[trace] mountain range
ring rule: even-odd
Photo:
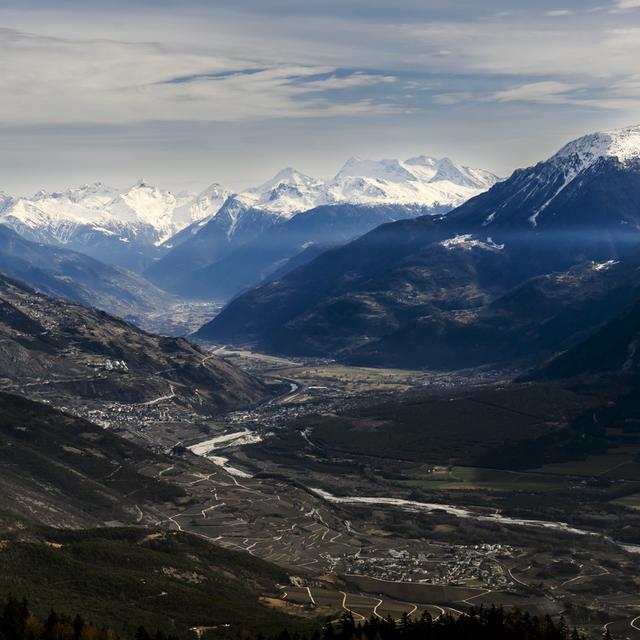
[[[327,252],[287,274],[239,296],[196,334],[200,339],[245,345],[281,354],[332,357],[356,363],[390,366],[454,367],[507,362],[514,358],[540,357],[568,347],[629,302],[638,285],[636,249],[640,238],[640,126],[590,135],[568,144],[550,159],[516,173],[445,215],[427,216],[383,225],[349,244]]]
[[[142,272],[168,252],[200,232],[210,222],[219,233],[216,241],[240,245],[247,237],[253,238],[268,226],[320,205],[348,203],[367,204],[406,204],[419,205],[438,211],[449,209],[493,184],[498,179],[489,172],[457,165],[449,160],[421,157],[402,162],[396,160],[368,161],[351,159],[332,180],[324,181],[308,177],[293,169],[285,169],[263,184],[235,194],[218,184],[213,184],[199,194],[164,191],[141,180],[126,189],[118,189],[98,183],[58,192],[41,191],[30,197],[13,197],[0,192],[0,222],[9,226],[29,240],[62,246],[87,253],[101,261]],[[219,252],[214,242],[208,264],[214,262]]]

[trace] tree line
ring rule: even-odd
[[[375,618],[356,623],[351,613],[345,613],[337,623],[327,622],[323,627],[307,635],[295,632],[292,636],[286,629],[274,636],[266,637],[260,633],[241,628],[238,632],[238,640],[585,640],[583,635],[574,628],[569,627],[562,618],[556,622],[548,616],[539,617],[517,610],[506,611],[500,607],[472,609],[467,614],[458,616],[446,614],[433,618],[427,611],[419,618],[411,618],[405,615],[399,620]],[[31,612],[26,601],[10,596],[0,602],[0,640],[178,640],[178,638],[158,631],[151,635],[143,626],[139,627],[132,638],[124,638],[114,629],[89,623],[79,614],[72,618],[52,610],[44,620]],[[602,639],[611,640],[607,630]]]
[[[471,609],[466,615],[454,616],[446,613],[434,619],[427,611],[419,618],[411,618],[405,615],[399,620],[372,617],[368,620],[356,623],[351,613],[344,614],[337,625],[327,623],[321,632],[316,632],[309,638],[295,634],[292,638],[287,631],[267,640],[585,640],[584,635],[567,625],[563,618],[555,623],[550,616],[538,617],[518,610],[506,611],[500,607],[493,606],[489,608]],[[611,640],[607,630],[603,636],[603,640]],[[256,640],[262,640],[260,635]]]
[[[97,626],[88,622],[79,614],[72,618],[66,615],[51,611],[46,618],[42,619],[35,615],[30,609],[26,600],[19,600],[12,596],[0,601],[0,640],[124,640],[114,629],[104,626]],[[178,640],[159,631],[152,635],[147,632],[143,627],[139,627],[132,640]]]

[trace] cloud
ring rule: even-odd
[[[432,100],[434,104],[445,106],[457,105],[475,99],[473,93],[469,92],[454,92],[450,93],[437,94],[433,96]]]
[[[396,76],[371,74],[356,72],[347,76],[341,77],[334,75],[325,79],[311,81],[305,82],[302,86],[303,90],[308,91],[321,91],[347,89],[356,87],[371,86],[375,84],[385,84],[396,83]]]
[[[560,17],[572,15],[575,13],[571,10],[563,9],[560,9],[556,10],[550,10],[545,12],[546,17]]]
[[[0,164],[5,189],[11,174],[38,187],[49,179],[47,170],[31,178],[34,156],[26,152],[28,135],[36,152],[53,159],[65,154],[86,180],[101,172],[91,163],[111,163],[120,174],[135,164],[131,178],[155,161],[162,172],[203,176],[213,170],[243,175],[249,157],[268,166],[264,175],[301,157],[330,158],[328,166],[353,153],[393,156],[426,152],[466,156],[469,148],[481,167],[487,154],[493,154],[500,172],[552,150],[559,137],[626,124],[640,113],[640,84],[637,61],[640,57],[640,0],[548,0],[535,6],[501,0],[398,0],[392,4],[362,0],[152,0],[2,0],[0,8],[0,127],[3,133]],[[430,145],[442,144],[438,150],[415,148],[423,140]],[[405,149],[396,151],[403,130]]]
[[[295,117],[327,117],[371,112],[390,113],[391,105],[377,102],[371,96],[357,96],[350,100],[332,100],[325,92],[338,89],[346,90],[396,81],[392,76],[352,72],[320,78],[336,71],[334,67],[322,65],[280,64],[272,66],[258,65],[255,60],[235,59],[217,55],[192,53],[155,44],[102,40],[84,41],[41,36],[0,28],[0,121],[13,124],[98,123],[121,124],[142,121],[240,121],[248,119]]]
[[[613,5],[611,10],[614,12],[625,12],[640,8],[640,0],[616,0]]]
[[[584,87],[579,84],[575,84],[556,81],[541,81],[512,87],[494,93],[486,99],[490,101],[507,102],[533,102],[549,104],[575,104],[576,100],[572,96],[573,92]]]

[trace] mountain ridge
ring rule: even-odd
[[[489,172],[457,165],[454,172],[440,180],[436,169],[428,176],[407,164],[406,176],[408,181],[405,185],[387,180],[381,175],[337,177],[328,181],[311,178],[291,168],[284,169],[257,187],[251,187],[235,193],[214,182],[199,193],[163,191],[141,179],[129,187],[117,189],[98,182],[58,192],[40,191],[30,197],[14,197],[0,192],[0,221],[32,241],[53,244],[87,252],[101,260],[138,272],[142,272],[183,240],[188,239],[219,214],[225,215],[224,207],[230,197],[240,207],[246,210],[262,210],[267,215],[287,219],[298,213],[325,204],[353,203],[368,204],[417,204],[439,208],[445,206],[450,208],[494,183],[498,178]],[[368,166],[382,166],[391,161],[369,161]],[[462,184],[455,182],[456,175]]]
[[[622,146],[595,144],[600,154],[566,184],[567,175],[573,173],[576,155],[565,150],[584,146],[579,139],[551,158],[532,167],[517,170],[513,175],[444,216],[430,216],[382,225],[348,245],[324,254],[276,281],[251,290],[237,297],[215,318],[195,334],[200,339],[246,345],[287,355],[333,357],[355,363],[400,366],[437,366],[425,351],[416,350],[415,344],[430,343],[447,327],[464,329],[473,346],[487,343],[477,365],[501,359],[497,352],[491,353],[490,341],[500,335],[482,325],[493,303],[528,280],[555,272],[568,274],[575,266],[619,260],[640,245],[640,163],[624,144],[625,163],[607,153]],[[464,349],[458,348],[447,367],[464,361]],[[636,147],[635,127],[630,130],[632,150]],[[559,158],[566,158],[567,165],[558,166]],[[520,312],[524,320],[524,300]]]

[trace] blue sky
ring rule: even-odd
[[[490,169],[502,174],[548,156],[569,139],[587,132],[640,123],[640,0],[548,1],[388,0],[145,0],[110,1],[2,0],[0,12],[0,189],[17,194],[99,180],[123,186],[141,177],[165,187],[197,189],[217,181],[236,189],[260,182],[289,164],[315,176],[331,176],[348,156],[403,158],[424,153]]]

